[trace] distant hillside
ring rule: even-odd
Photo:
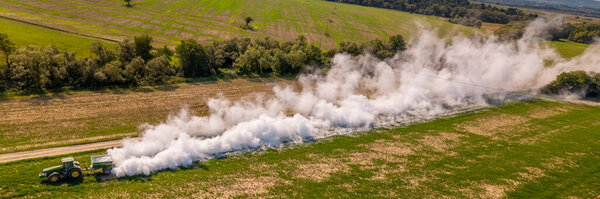
[[[572,14],[588,16],[593,17],[600,17],[600,1],[594,0],[474,0],[476,1],[504,5],[521,7],[530,8],[542,9],[547,10],[559,11]]]
[[[588,7],[595,8],[600,8],[600,1],[592,0],[527,0],[529,1],[544,4],[550,4],[565,5],[573,7],[577,7],[590,8]]]
[[[364,41],[375,38],[383,38],[395,34],[402,34],[408,37],[415,34],[418,25],[434,27],[440,30],[442,35],[452,35],[452,32],[472,32],[480,30],[449,23],[437,17],[413,14],[386,9],[382,9],[316,0],[189,0],[170,1],[158,0],[132,0],[133,8],[127,8],[122,0],[56,0],[50,1],[28,0],[1,0],[0,16],[6,17],[89,36],[114,40],[121,40],[146,33],[155,38],[158,43],[174,46],[182,38],[194,38],[202,41],[217,40],[235,37],[247,37],[256,38],[268,36],[286,40],[294,39],[301,34],[306,36],[309,42],[326,47],[335,47],[341,40]],[[251,24],[255,30],[242,29],[246,16],[256,19]]]

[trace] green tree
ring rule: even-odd
[[[136,84],[139,85],[143,84],[145,77],[145,73],[146,75],[149,71],[146,66],[144,60],[140,57],[135,57],[130,63],[125,66],[125,74],[128,80],[130,80],[132,84]]]
[[[526,28],[527,22],[525,21],[520,21],[516,22],[511,22],[506,24],[502,26],[497,30],[493,33],[496,35],[502,40],[513,40],[518,39],[522,37],[525,31],[525,26]]]
[[[118,85],[123,83],[127,80],[124,76],[124,72],[122,68],[122,64],[120,61],[116,60],[107,64],[101,68],[96,72],[99,76],[100,78],[96,79],[102,84],[107,85]],[[97,73],[102,73],[100,74]],[[95,76],[96,78],[96,73]]]
[[[279,71],[278,67],[281,62],[277,57],[273,56],[273,54],[276,54],[279,49],[273,49],[269,50],[262,46],[254,46],[249,48],[234,62],[234,67],[240,71],[247,74],[251,74],[255,73],[261,75],[269,73],[275,68],[275,71]]]
[[[234,63],[234,67],[236,68],[243,73],[248,74],[255,73],[259,72],[260,60],[263,55],[264,47],[260,46],[258,48],[253,46],[247,49],[243,54],[238,57]]]
[[[370,53],[376,56],[377,58],[382,59],[388,58],[393,56],[394,54],[383,41],[377,39],[369,41],[363,44],[362,49],[366,52]]]
[[[4,55],[6,66],[9,67],[10,65],[10,61],[9,56],[17,49],[14,47],[14,43],[9,40],[7,35],[3,33],[0,33],[0,51],[2,51]]]
[[[171,74],[175,73],[174,72],[173,68],[170,67],[169,60],[166,56],[161,56],[155,58],[151,60],[146,64],[146,68],[148,69],[148,73],[146,74],[145,83],[149,85],[153,85],[164,84],[168,83]]]
[[[361,50],[356,43],[348,41],[343,41],[339,43],[339,51],[345,53],[347,53],[354,56],[361,54]]]
[[[541,90],[547,93],[558,94],[562,92],[578,93],[583,92],[587,96],[591,96],[599,94],[597,90],[599,82],[596,81],[600,79],[598,75],[592,77],[584,71],[574,71],[570,72],[564,72],[559,75],[556,80],[555,80]]]
[[[251,29],[249,25],[253,20],[254,22],[254,19],[250,17],[246,17],[245,20],[245,26],[246,28],[250,28]]]
[[[32,46],[25,49],[21,49],[16,52],[14,58],[14,67],[17,68],[14,75],[17,80],[22,82],[22,89],[32,90],[39,91],[45,89],[47,85],[50,81],[49,77],[50,75],[48,58],[51,57],[45,53],[43,48]]]
[[[205,77],[210,75],[215,74],[214,70],[211,70],[209,57],[205,51],[203,46],[193,39],[181,40],[181,44],[176,47],[176,53],[179,58],[179,62],[180,66],[183,71],[184,77]]]
[[[406,50],[406,44],[403,38],[403,36],[398,34],[399,35],[394,35],[389,37],[389,41],[391,48],[391,50],[395,52],[402,51]]]
[[[165,45],[164,44],[163,48],[157,49],[154,57],[159,57],[164,56],[170,61],[172,56],[174,55],[174,52],[169,48]]]
[[[108,63],[117,59],[117,53],[112,50],[108,49],[101,44],[103,43],[97,42],[92,43],[91,48],[91,52],[93,61],[95,61],[97,65],[95,66],[100,67],[101,67]]]
[[[143,36],[138,36],[134,37],[134,42],[136,55],[141,57],[146,61],[147,61],[153,58],[152,57],[151,51],[153,48],[151,44],[153,39],[150,36],[146,35],[141,35]]]
[[[126,62],[130,62],[132,60],[136,57],[136,51],[135,44],[129,39],[125,39],[125,40],[119,43],[119,60],[126,63]]]

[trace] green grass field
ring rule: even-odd
[[[121,0],[104,1],[96,0],[66,0],[48,1],[26,0],[22,1],[8,0],[0,0],[4,4],[0,11],[0,16],[41,25],[37,26],[0,18],[1,32],[7,33],[18,46],[34,45],[52,45],[75,52],[82,57],[88,55],[91,42],[100,37],[112,41],[118,41],[138,35],[148,34],[156,38],[156,46],[163,44],[173,46],[183,38],[194,38],[204,41],[208,41],[236,37],[248,37],[255,38],[269,36],[285,40],[295,39],[299,34],[306,35],[310,42],[328,48],[335,47],[341,40],[362,41],[377,38],[384,38],[393,34],[401,34],[411,38],[420,26],[439,29],[441,35],[467,34],[482,31],[473,28],[452,24],[436,17],[412,14],[398,11],[316,0],[231,0],[211,1],[207,0],[197,1],[190,0],[176,1],[146,0],[134,2],[134,8],[127,8]],[[580,54],[587,46],[582,44],[563,42],[552,42],[552,46],[557,48],[563,57],[570,58]],[[253,17],[255,30],[245,30],[241,28],[245,16]]]
[[[409,37],[415,34],[419,25],[440,29],[440,35],[453,35],[454,32],[471,33],[479,30],[446,22],[436,17],[419,15],[396,11],[316,0],[221,0],[217,1],[203,0],[145,0],[133,1],[134,7],[126,8],[122,0],[61,0],[49,1],[27,0],[0,0],[3,6],[0,10],[0,16],[12,18],[80,34],[115,40],[120,40],[142,34],[148,34],[156,38],[157,43],[173,45],[183,38],[194,38],[205,41],[236,37],[259,37],[270,36],[281,39],[294,39],[300,34],[307,36],[310,42],[327,47],[333,47],[341,40],[363,41],[375,38],[382,38],[394,34],[402,34]],[[253,17],[255,30],[242,30],[243,19],[248,16]]]
[[[563,40],[559,41],[553,41],[551,42],[551,46],[557,49],[557,50],[563,57],[568,58],[572,58],[577,56],[583,53],[589,46],[588,44],[585,44],[567,41],[566,40]]]
[[[18,48],[25,47],[29,45],[46,46],[50,46],[52,45],[57,47],[61,50],[67,50],[70,52],[76,52],[78,57],[88,57],[90,53],[90,47],[93,42],[97,41],[101,41],[108,46],[112,47],[116,47],[115,42],[106,41],[68,33],[25,23],[3,18],[0,18],[0,32],[8,35],[10,40],[15,43]]]
[[[98,197],[107,198],[130,197],[141,198],[210,197],[276,197],[309,198],[320,197],[377,198],[381,197],[404,198],[440,198],[445,195],[452,198],[549,197],[561,197],[594,198],[600,195],[600,135],[600,107],[540,101],[532,101],[486,109],[449,118],[387,130],[381,129],[352,136],[341,136],[277,150],[240,154],[197,164],[192,168],[184,168],[160,172],[150,176],[138,176],[105,181],[99,176],[88,176],[81,182],[69,182],[56,186],[43,183],[37,176],[41,169],[59,163],[60,157],[44,158],[1,164],[0,197],[17,197],[21,196],[62,198],[67,197]],[[98,152],[73,154],[84,165],[89,165],[89,155],[103,153]]]

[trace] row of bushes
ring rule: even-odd
[[[600,97],[600,74],[590,74],[583,71],[574,71],[570,72],[565,72],[560,74],[557,79],[552,82],[543,88],[542,92],[549,94],[577,93],[581,94],[583,98],[584,97]]]
[[[152,38],[145,36],[135,37],[134,41],[128,40],[121,42],[116,50],[110,49],[98,42],[92,44],[90,49],[92,56],[85,59],[77,59],[74,53],[64,52],[55,47],[47,47],[31,46],[24,48],[5,51],[6,65],[0,68],[0,91],[14,91],[31,90],[35,91],[47,89],[58,89],[66,87],[76,88],[110,86],[121,86],[154,85],[168,83],[176,74],[176,70],[170,63],[171,52],[168,48],[155,50],[151,46]]]
[[[587,24],[589,23],[573,24],[569,23],[554,27],[549,30],[549,40],[556,41],[563,39],[575,42],[581,43],[585,43],[589,44],[594,42],[594,38],[600,37],[600,24]],[[524,33],[525,29],[529,22],[527,21],[515,21],[504,25],[494,33],[503,39],[517,39],[521,37]]]
[[[477,28],[481,28],[482,22],[481,20],[475,18],[463,17],[457,17],[449,19],[450,24],[451,23],[458,24]]]
[[[84,59],[76,58],[75,54],[62,51],[55,47],[47,47],[31,46],[26,48],[16,49],[4,34],[0,34],[0,51],[3,52],[6,64],[0,64],[0,92],[11,91],[38,91],[52,89],[101,87],[108,86],[130,87],[134,86],[167,84],[176,81],[181,81],[185,78],[195,78],[221,76],[225,78],[265,76],[272,77],[297,74],[307,65],[326,67],[336,53],[341,52],[357,55],[363,53],[371,53],[382,59],[393,56],[396,52],[405,50],[406,46],[403,37],[399,35],[392,36],[386,41],[374,40],[361,44],[350,42],[340,42],[340,49],[323,50],[316,46],[309,44],[304,36],[300,36],[294,41],[279,41],[268,37],[252,40],[248,38],[237,38],[214,42],[204,45],[192,39],[183,40],[173,51],[167,47],[157,48],[152,47],[152,38],[146,35],[121,42],[115,50],[107,47],[98,42],[91,45],[91,56]]]
[[[551,32],[552,36],[552,40],[567,39],[574,42],[585,43],[590,43],[594,42],[594,37],[600,37],[600,24],[589,24],[585,23],[579,24],[572,24],[568,23],[560,27],[555,27]]]

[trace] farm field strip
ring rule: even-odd
[[[556,49],[564,58],[572,58],[577,56],[583,53],[589,46],[588,44],[584,44],[562,40],[560,41],[554,41],[550,42],[550,45]]]
[[[205,114],[208,110],[205,104],[207,99],[217,97],[221,94],[228,99],[237,100],[252,94],[267,94],[272,92],[272,86],[284,84],[293,84],[295,81],[279,79],[280,80],[240,80],[170,85],[153,90],[131,91],[88,91],[53,94],[46,96],[0,100],[0,128],[3,132],[0,132],[0,153],[5,153],[60,146],[117,139],[137,135],[137,127],[145,123],[157,123],[163,121],[169,114],[177,112],[186,105],[194,114],[199,115]]]
[[[115,47],[116,45],[114,42],[105,40],[78,35],[56,30],[20,22],[0,17],[0,27],[4,27],[0,32],[8,35],[10,40],[16,44],[18,48],[26,47],[30,45],[43,46],[55,46],[61,50],[67,50],[70,52],[75,52],[78,57],[87,57],[90,53],[90,47],[93,42],[99,41],[110,47]]]
[[[334,47],[339,41],[346,39],[361,41],[396,34],[412,35],[416,33],[413,27],[417,24],[439,28],[442,36],[450,32],[475,32],[479,30],[448,23],[436,17],[419,15],[403,12],[322,1],[311,1],[293,0],[289,1],[275,0],[265,1],[253,0],[193,1],[189,0],[179,1],[160,1],[154,0],[136,1],[133,8],[126,8],[121,1],[77,0],[40,1],[30,0],[17,1],[11,0],[2,0],[3,7],[0,11],[0,15],[47,26],[55,27],[84,34],[119,40],[142,34],[150,34],[161,44],[172,45],[182,38],[197,38],[203,40],[214,40],[235,37],[255,37],[271,36],[281,39],[294,39],[300,34],[306,35],[311,42],[327,47]],[[253,23],[258,27],[255,31],[241,29],[245,16],[250,16],[257,20]]]
[[[258,152],[232,154],[225,158],[196,163],[193,167],[162,171],[149,176],[138,176],[109,180],[101,175],[90,175],[81,182],[66,182],[58,186],[46,185],[36,176],[40,169],[57,164],[62,156],[34,159],[0,164],[0,169],[7,171],[0,180],[0,195],[4,197],[16,197],[28,195],[53,198],[82,196],[91,197],[276,197],[290,196],[302,198],[313,197],[391,197],[395,198],[414,197],[491,198],[544,196],[590,198],[598,196],[600,155],[596,149],[600,146],[600,115],[596,114],[600,107],[543,101],[516,103],[422,123],[388,129],[379,129],[351,136],[338,136],[310,143]],[[104,151],[71,154],[84,165],[89,165],[89,155],[100,154]]]

